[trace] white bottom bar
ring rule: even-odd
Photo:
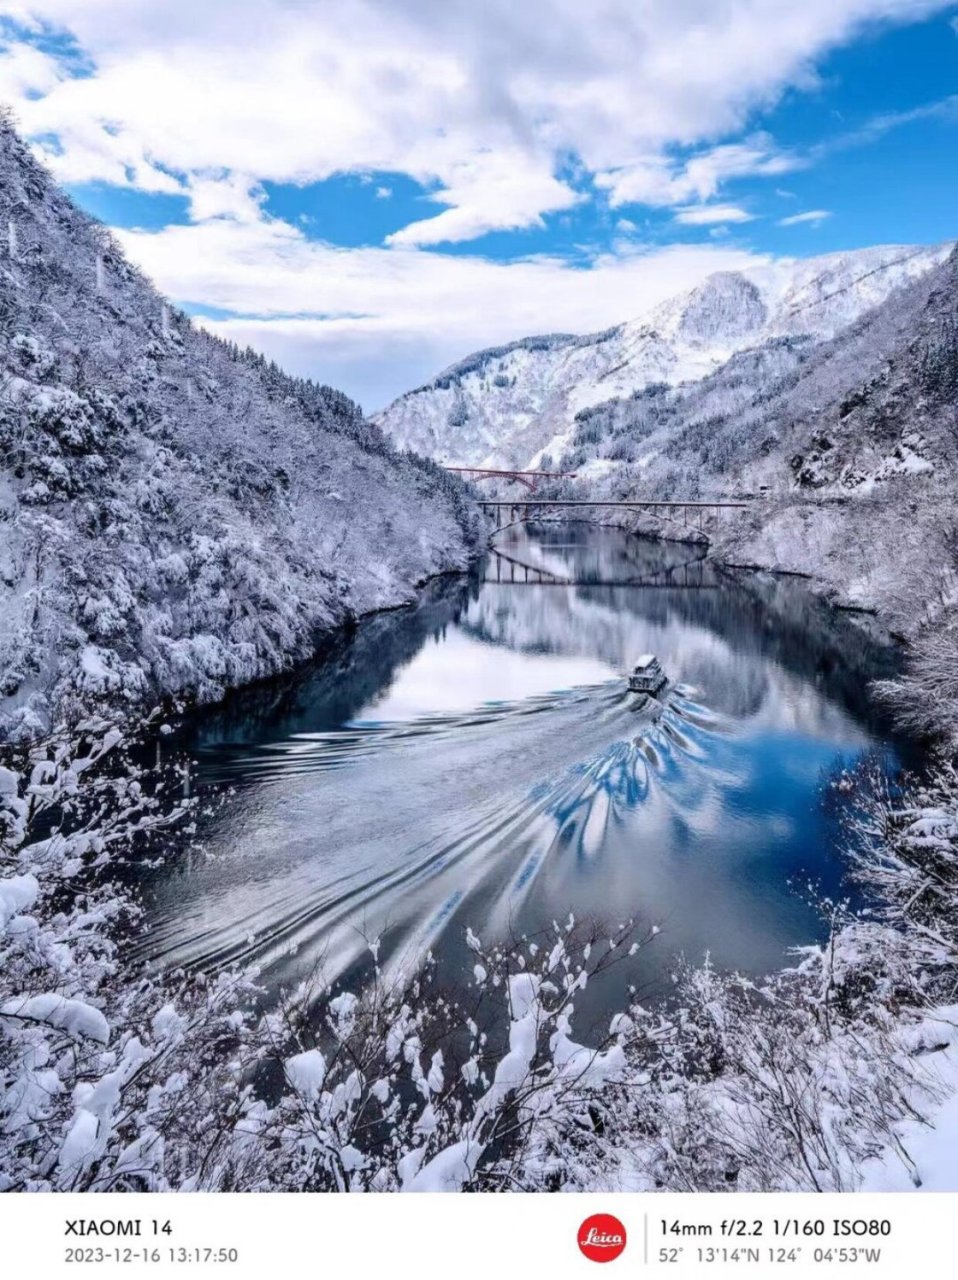
[[[950,1280],[955,1274],[954,1229],[958,1195],[928,1193],[909,1195],[533,1195],[9,1195],[0,1199],[0,1272],[13,1280],[43,1280],[63,1276],[221,1276],[236,1280],[299,1280],[299,1276],[348,1276],[374,1280],[400,1274],[431,1280],[507,1280],[530,1277],[548,1280],[604,1274],[670,1277],[876,1277]],[[603,1272],[579,1250],[580,1225],[592,1214],[614,1214],[626,1228],[626,1248]]]

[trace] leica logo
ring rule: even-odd
[[[624,1225],[616,1217],[606,1214],[597,1214],[589,1217],[581,1224],[577,1239],[580,1251],[589,1259],[596,1262],[607,1262],[619,1257],[626,1247],[627,1237]]]
[[[618,1247],[624,1243],[623,1238],[619,1233],[606,1234],[593,1227],[591,1227],[582,1243],[595,1245],[599,1247]]]

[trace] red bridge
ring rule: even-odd
[[[518,482],[534,492],[536,488],[537,480],[541,478],[575,478],[578,473],[523,470],[491,469],[478,467],[446,466],[446,470],[464,475],[469,478],[478,480],[493,478],[499,478]]]

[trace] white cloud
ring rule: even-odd
[[[0,40],[0,88],[64,182],[98,181],[189,198],[192,225],[120,234],[129,252],[173,298],[235,315],[208,325],[265,349],[290,367],[342,385],[372,408],[476,347],[545,330],[587,331],[620,321],[720,270],[755,262],[746,251],[719,244],[724,226],[750,218],[741,205],[722,203],[723,185],[735,179],[783,174],[817,158],[785,152],[749,123],[789,87],[814,87],[816,59],[872,22],[913,20],[948,7],[943,0],[631,0],[482,0],[165,0],[162,5],[113,0],[0,0],[0,13],[43,33],[42,48]],[[642,250],[622,217],[615,250],[580,267],[545,257],[507,263],[431,252],[428,246],[471,239],[494,229],[530,227],[587,199],[591,181],[615,208],[632,203],[677,209],[677,224],[709,226],[713,244]],[[422,216],[390,236],[389,247],[347,250],[309,239],[302,229],[269,217],[262,199],[263,183],[306,184],[348,171],[374,185],[382,175],[404,175],[423,185]],[[905,117],[888,117],[877,128],[895,127]]]
[[[387,243],[395,245],[425,245],[470,240],[495,229],[518,229],[541,223],[542,214],[567,209],[580,202],[583,197],[567,185],[556,180],[534,157],[516,150],[502,150],[486,153],[455,165],[446,184],[428,198],[432,201],[452,206],[437,215],[410,224],[387,238]]]
[[[700,152],[682,161],[674,161],[664,154],[654,154],[615,170],[598,174],[596,185],[609,191],[610,204],[614,207],[635,203],[659,206],[678,204],[692,199],[707,200],[715,196],[724,182],[734,178],[775,175],[803,167],[807,162],[797,155],[778,151],[772,139],[767,134],[757,134],[741,142],[724,144]]]
[[[810,210],[782,218],[778,222],[778,226],[787,227],[802,224],[811,224],[818,225],[833,215],[827,210]]]
[[[676,220],[684,225],[699,226],[732,223],[742,223],[754,220],[754,216],[739,206],[731,204],[716,204],[679,207],[675,213]]]
[[[784,172],[795,160],[778,154],[768,139],[716,146],[714,141],[746,126],[752,112],[773,103],[787,87],[814,85],[814,60],[873,21],[913,20],[948,7],[944,0],[711,0],[597,0],[529,0],[336,0],[167,0],[162,4],[130,4],[128,0],[0,0],[0,14],[71,33],[87,64],[83,77],[71,75],[71,62],[15,44],[0,56],[0,84],[31,133],[57,136],[63,148],[49,158],[59,177],[75,182],[96,178],[152,191],[176,191],[197,174],[224,171],[258,181],[311,182],[339,172],[402,172],[433,189],[450,207],[405,229],[396,243],[428,243],[472,237],[495,227],[533,226],[546,212],[569,207],[579,196],[562,177],[570,160],[600,178],[614,204],[636,201],[679,204],[711,199],[728,176]],[[678,165],[668,158],[676,147],[701,149],[692,160]]]
[[[215,174],[198,174],[190,178],[188,189],[191,217],[198,221],[215,218],[229,217],[248,222],[257,222],[262,216],[262,207],[266,197],[248,176],[235,173]]]
[[[450,255],[410,247],[343,249],[311,240],[288,223],[268,219],[253,223],[220,218],[191,226],[172,226],[158,232],[126,231],[118,233],[128,253],[173,297],[238,314],[234,319],[205,321],[214,330],[266,350],[287,367],[339,385],[373,409],[472,350],[533,333],[560,330],[587,332],[619,322],[692,285],[714,270],[733,270],[767,260],[735,248],[675,245],[650,251],[620,249],[579,267],[545,256],[502,263],[468,255]]]
[[[392,198],[393,193],[392,189],[386,186],[377,186],[375,193],[376,198],[383,200]]]
[[[0,100],[8,102],[19,102],[29,94],[46,94],[53,90],[63,77],[64,73],[57,62],[31,45],[18,43],[0,52]],[[0,6],[0,16],[4,12]]]

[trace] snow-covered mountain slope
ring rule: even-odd
[[[813,573],[846,602],[877,606],[903,630],[913,631],[947,600],[956,598],[958,558],[958,248],[941,263],[909,283],[825,342],[785,336],[739,352],[708,377],[676,387],[656,386],[584,411],[558,464],[578,472],[555,496],[694,498],[749,496],[757,499],[748,511],[722,522],[709,516],[707,531],[721,558]],[[643,530],[683,535],[683,530],[642,519]]]
[[[289,378],[274,365],[193,328],[125,261],[103,228],[81,213],[56,187],[4,119],[0,122],[0,737],[40,733],[54,717],[108,700],[128,702],[176,691],[213,700],[226,688],[270,674],[311,653],[319,634],[354,614],[407,599],[416,583],[438,572],[466,565],[479,533],[460,486],[431,462],[397,454],[345,396],[329,388]]]
[[[375,419],[400,447],[415,449],[448,464],[522,466],[557,461],[574,437],[576,414],[612,399],[629,396],[651,385],[695,382],[718,370],[738,352],[786,338],[829,339],[898,289],[944,260],[951,246],[925,247],[885,246],[803,260],[773,263],[741,273],[716,272],[695,289],[615,328],[587,337],[556,335],[527,339],[475,354],[446,370],[431,383],[399,398]]]
[[[779,337],[739,352],[706,378],[673,387],[657,385],[581,412],[559,465],[579,473],[574,488],[688,498],[745,491],[785,494],[793,491],[865,496],[895,477],[938,474],[952,480],[958,434],[958,249],[938,265],[899,290],[827,341],[816,342],[806,337]]]

